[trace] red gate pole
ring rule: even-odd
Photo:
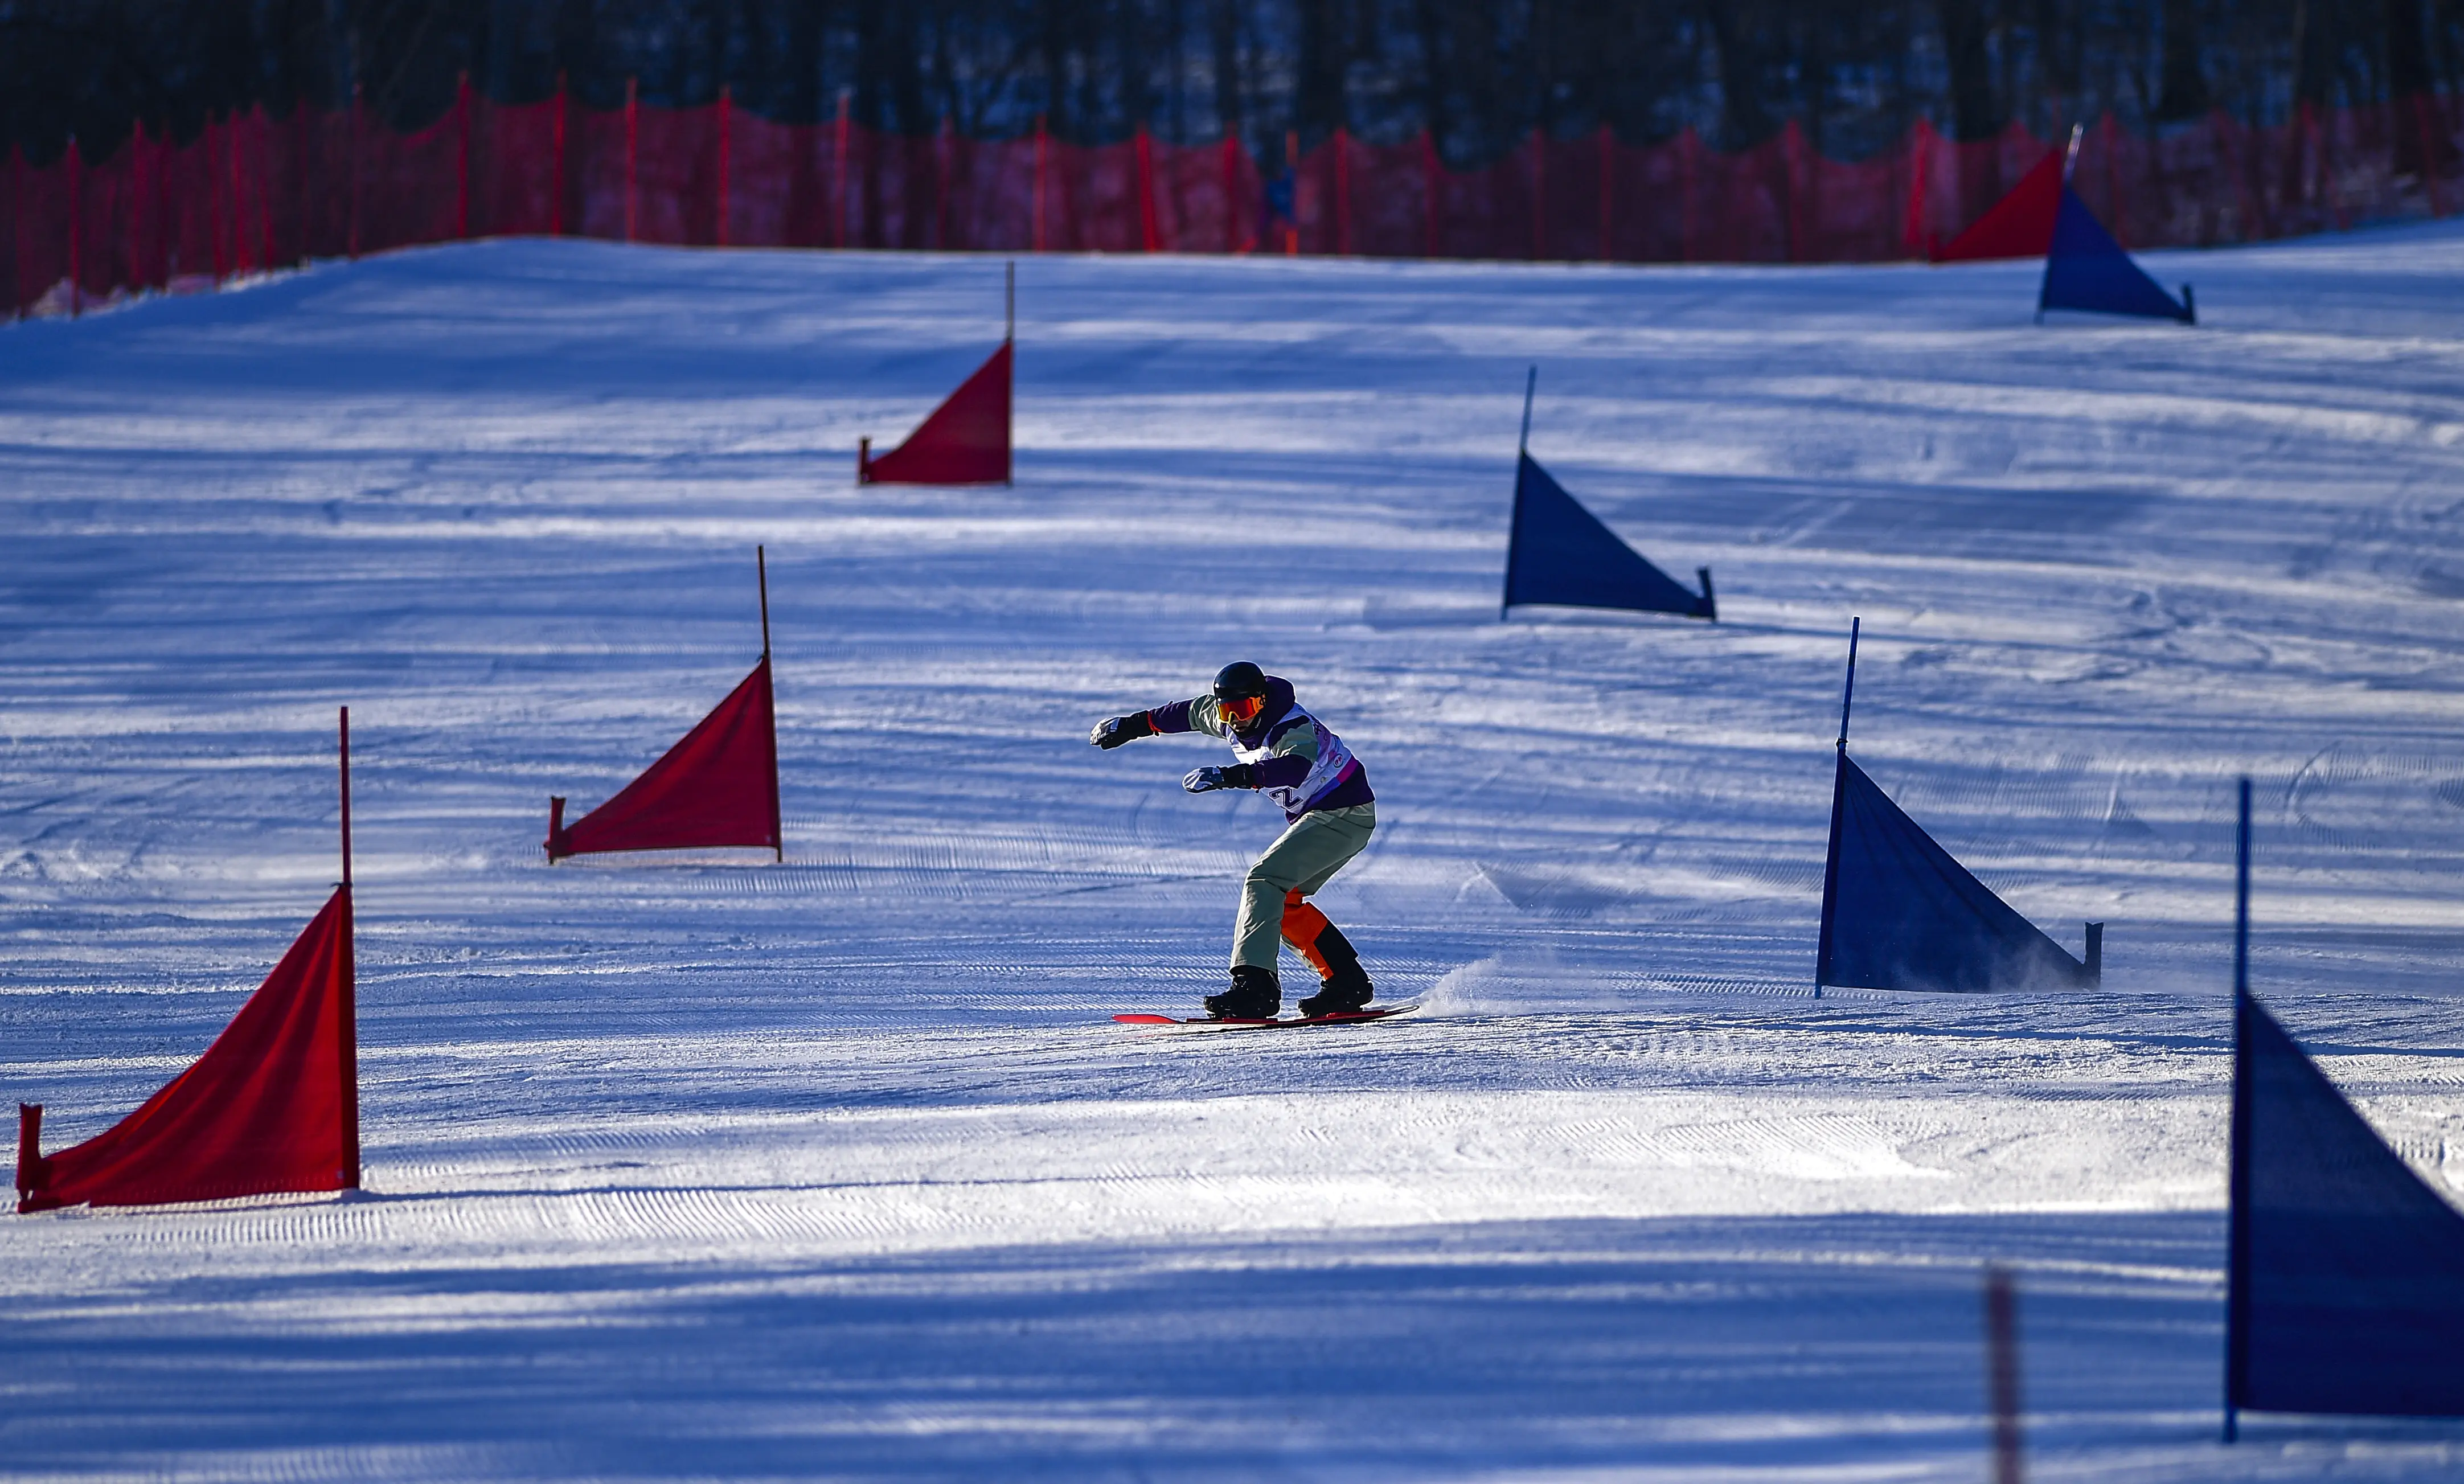
[[[624,240],[629,243],[637,239],[638,218],[638,78],[629,76],[627,80],[625,111]]]
[[[1040,254],[1046,250],[1045,204],[1048,141],[1045,115],[1040,112],[1036,117],[1033,168],[1032,250]]]
[[[850,122],[850,90],[842,87],[838,96],[835,126],[833,189],[834,193],[833,223],[833,246],[842,249],[847,246],[847,184]]]
[[[351,860],[351,828],[348,739],[348,707],[341,706],[339,717],[339,753],[341,818],[341,840],[342,874],[341,885],[347,888],[352,884]],[[348,1024],[350,1018],[346,1015],[343,1020]]]
[[[1604,263],[1613,261],[1613,190],[1615,140],[1610,126],[1604,121],[1598,127],[1598,153],[1600,260]]]
[[[717,103],[717,164],[715,240],[715,246],[724,247],[729,244],[728,222],[730,208],[730,188],[732,97],[730,86],[722,83]]]
[[[363,1169],[359,1126],[358,1063],[356,1036],[356,953],[344,954],[339,1008],[341,1123],[347,1133],[341,1172],[343,1186],[353,1189],[361,1188]],[[340,708],[339,755],[342,891],[345,895],[346,927],[351,904],[348,896],[352,886],[347,706]]]
[[[567,156],[566,138],[568,104],[567,77],[565,71],[559,69],[553,121],[553,181],[551,188],[550,233],[555,236],[564,236],[564,209],[567,176]]]
[[[1531,214],[1531,260],[1538,261],[1545,255],[1545,142],[1542,129],[1535,124],[1529,135],[1531,188],[1529,196]]]
[[[83,201],[82,158],[77,140],[73,134],[69,139],[66,152],[70,190],[69,232],[69,277],[72,318],[81,316],[81,301]]]
[[[457,194],[455,234],[456,240],[467,240],[470,235],[470,203],[472,93],[469,76],[467,70],[459,75],[455,106],[458,142],[457,158]]]
[[[1349,139],[1347,129],[1339,124],[1333,132],[1331,141],[1334,154],[1337,233],[1337,252],[1339,255],[1351,255],[1353,251],[1352,225],[1352,201]]]
[[[1423,182],[1423,208],[1424,257],[1434,259],[1440,255],[1442,197],[1441,165],[1432,133],[1424,126],[1419,138]]]
[[[1137,170],[1142,251],[1151,255],[1159,251],[1159,233],[1155,200],[1151,132],[1142,120],[1137,125],[1134,136],[1134,152]]]
[[[361,152],[363,106],[360,87],[355,81],[351,98],[348,138],[349,200],[346,249],[349,259],[356,261],[360,255],[362,178]]]

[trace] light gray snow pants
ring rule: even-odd
[[[1376,824],[1374,803],[1311,812],[1292,823],[1252,865],[1244,880],[1231,963],[1275,968],[1288,893],[1311,896],[1368,844]]]

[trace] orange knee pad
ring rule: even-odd
[[[1331,925],[1325,915],[1305,899],[1299,890],[1287,891],[1281,925],[1281,936],[1312,965],[1322,977],[1331,975],[1331,967],[1317,947],[1318,939]]]

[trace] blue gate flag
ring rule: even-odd
[[[2051,308],[2175,320],[2185,323],[2195,323],[2194,302],[2186,284],[2182,300],[2176,300],[2141,269],[2075,192],[2063,187],[2040,291],[2038,315]]]
[[[2229,1406],[2267,1410],[2364,1415],[2464,1416],[2464,1217],[2404,1163],[2253,996],[2237,996],[2232,1137],[2232,1191],[2227,1382]]]
[[[2096,982],[2087,968],[1987,888],[1893,802],[1848,756],[1842,746],[1837,761],[1815,976],[1817,986],[1963,992],[2083,987]]]
[[[1699,597],[1640,556],[1565,491],[1528,453],[1520,454],[1502,609],[1527,603],[1678,613],[1717,621],[1708,569],[1698,569],[1704,587]]]

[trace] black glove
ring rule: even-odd
[[[1195,794],[1224,788],[1256,788],[1255,770],[1253,764],[1236,764],[1224,767],[1205,766],[1195,769],[1183,778],[1184,791]]]
[[[1142,712],[1130,716],[1108,719],[1096,724],[1089,733],[1089,741],[1096,747],[1109,750],[1137,739],[1155,735],[1155,730],[1147,713]]]

